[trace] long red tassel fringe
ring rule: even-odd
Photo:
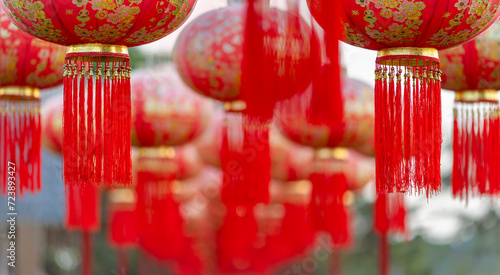
[[[41,139],[40,112],[40,100],[33,98],[5,99],[1,97],[0,108],[0,133],[1,138],[0,145],[0,183],[1,193],[5,195],[15,189],[16,196],[22,195],[27,191],[33,194],[37,192],[41,191]],[[11,180],[14,175],[15,180]]]
[[[185,236],[182,226],[183,222],[180,210],[180,204],[174,200],[173,188],[172,186],[179,168],[170,157],[140,157],[137,175],[137,202],[135,212],[136,227],[139,243],[142,249],[151,255],[161,260],[170,260],[183,253],[186,248],[184,244]]]
[[[438,60],[421,57],[399,57],[391,56],[395,59],[399,58],[399,62],[405,61],[432,64],[427,66],[417,67],[410,67],[386,65],[380,65],[382,60],[385,64],[390,64],[391,60],[377,58],[375,93],[375,102],[376,170],[377,193],[391,193],[396,192],[414,194],[418,195],[424,193],[429,197],[439,192],[441,187],[440,160],[442,139],[441,128],[441,73]]]
[[[131,125],[130,70],[128,55],[107,56],[103,58],[91,55],[85,56],[67,54],[64,76],[64,126],[63,141],[64,179],[66,184],[75,185],[99,184],[103,183],[109,186],[123,185],[128,187],[131,183],[130,132]]]
[[[500,125],[499,112],[500,110],[498,102],[481,102],[455,102],[454,111],[453,144],[453,154],[454,156],[452,178],[452,186],[453,196],[468,200],[469,196],[488,195],[495,196],[500,194],[500,178],[498,172],[500,168],[500,160],[496,157],[500,152]]]

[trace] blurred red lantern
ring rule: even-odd
[[[40,123],[40,89],[50,88],[62,84],[62,67],[64,60],[65,47],[55,45],[32,37],[24,33],[12,24],[0,8],[0,110],[0,138],[0,188],[3,194],[7,191],[7,174],[8,161],[16,164],[17,190],[21,196],[27,189],[33,193],[41,190]]]
[[[315,148],[342,146],[355,149],[362,153],[369,155],[374,155],[374,129],[373,88],[367,84],[354,79],[346,79],[343,83],[342,95],[344,102],[342,127],[340,131],[333,129],[326,125],[314,123],[307,114],[309,107],[307,102],[311,101],[310,93],[310,89],[305,93],[297,98],[292,99],[292,103],[281,108],[279,114],[276,118],[276,125],[285,136],[295,142]]]
[[[272,110],[276,101],[285,99],[298,92],[304,90],[311,81],[312,73],[310,69],[313,63],[314,53],[310,45],[312,38],[310,29],[301,18],[291,11],[287,12],[262,6],[260,1],[250,1],[248,5],[234,5],[207,13],[196,19],[183,30],[177,42],[174,57],[179,73],[187,84],[200,93],[215,99],[225,102],[225,110],[231,113],[224,123],[221,149],[224,183],[222,191],[222,200],[226,203],[256,203],[269,201],[268,186],[270,178],[269,167],[268,122],[272,116]],[[256,153],[254,159],[243,156],[248,150]],[[236,170],[240,171],[235,176],[233,163],[237,163]],[[262,173],[254,173],[255,169]]]
[[[440,93],[441,75],[439,68],[438,50],[449,48],[470,41],[493,24],[500,15],[498,1],[458,1],[416,0],[395,2],[385,1],[353,1],[343,0],[338,3],[344,8],[341,17],[343,23],[342,40],[354,46],[378,51],[377,66],[375,73],[376,84],[375,88],[377,192],[382,193],[398,192],[419,194],[426,193],[428,197],[440,191],[441,179],[440,175],[441,123]],[[308,0],[309,6],[315,18],[324,28],[331,24],[333,12],[330,1],[320,0]]]
[[[324,109],[325,105],[314,105],[321,99],[317,97],[326,86],[329,80],[323,77],[327,75],[334,65],[325,65],[311,88],[302,94],[298,95],[280,108],[276,121],[277,126],[285,136],[298,143],[315,148],[316,151],[309,178],[313,187],[310,203],[311,217],[316,230],[329,232],[332,237],[333,244],[337,246],[346,246],[350,244],[351,238],[349,210],[346,206],[345,200],[349,200],[352,194],[349,190],[355,177],[347,173],[353,166],[348,161],[351,155],[347,149],[343,148],[331,149],[340,146],[347,146],[373,155],[373,110],[372,106],[373,98],[370,88],[365,84],[348,79],[343,82],[341,109],[339,115],[340,121],[325,121],[324,113],[309,113],[316,111],[310,110],[316,106]]]
[[[210,118],[210,112],[212,108],[211,102],[192,92],[191,89],[184,84],[176,72],[169,67],[164,69],[161,73],[144,71],[137,74],[131,82],[132,94],[132,145],[142,147],[169,146],[174,146],[183,144],[198,137],[205,129]]]
[[[496,24],[472,42],[446,50],[440,51],[441,65],[443,72],[443,77],[442,87],[449,90],[455,91],[454,118],[453,153],[454,160],[453,164],[452,183],[453,195],[462,198],[468,198],[469,195],[485,194],[496,195],[500,193],[500,178],[498,174],[500,167],[500,160],[496,157],[500,151],[500,138],[499,134],[500,128],[498,94],[500,87],[500,60],[496,54],[499,40],[497,36],[500,29],[500,24]]]
[[[171,33],[185,21],[193,9],[196,0],[178,1],[155,1],[147,0],[109,1],[93,0],[56,2],[47,0],[26,1],[8,0],[0,3],[13,23],[22,30],[34,36],[47,41],[68,46],[64,71],[64,169],[64,179],[67,184],[78,184],[83,185],[96,182],[111,185],[131,185],[130,135],[130,67],[128,46],[138,46],[155,41]],[[104,141],[111,143],[104,147]],[[104,173],[100,172],[105,166]]]
[[[55,153],[62,154],[63,147],[62,144],[62,138],[63,134],[62,129],[63,99],[62,96],[55,96],[43,104],[41,115],[42,119],[41,126],[41,132],[42,134],[41,139],[43,146]]]
[[[188,85],[196,91],[204,95],[217,100],[229,102],[241,100],[241,87],[246,5],[238,4],[205,13],[186,26],[177,41],[175,48],[174,61],[181,76]],[[274,76],[274,83],[267,83],[277,88],[275,97],[283,99],[297,92],[301,92],[309,85],[312,75],[310,69],[311,64],[310,29],[304,21],[297,17],[290,19],[291,14],[277,9],[270,9],[263,17],[266,46],[268,46],[266,56],[266,64],[273,64],[261,69]]]

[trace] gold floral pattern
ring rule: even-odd
[[[477,90],[500,90],[500,56],[497,54],[500,49],[500,24],[496,23],[489,29],[475,40],[466,44],[451,49],[440,51],[441,68],[443,72],[442,79],[443,77],[442,88],[454,91]]]
[[[21,29],[41,39],[60,44],[67,45],[90,43],[119,44],[127,46],[134,46],[149,43],[159,39],[169,34],[179,27],[189,16],[197,0],[70,0],[64,1],[36,0],[2,0],[1,3],[16,25]]]
[[[500,16],[499,5],[500,0],[354,0],[341,0],[345,11],[343,18],[344,28],[343,40],[352,45],[369,49],[378,50],[389,47],[431,47],[443,49],[462,44],[472,39],[484,31]],[[308,4],[315,18],[322,25],[324,20],[320,15],[322,3],[328,0],[308,0]],[[353,10],[360,11],[353,14]]]
[[[25,86],[42,89],[58,85],[62,83],[62,73],[66,48],[49,43],[27,35],[14,26],[9,20],[6,15],[0,11],[0,87],[11,86]]]

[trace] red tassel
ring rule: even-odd
[[[269,140],[269,130],[268,126],[257,123],[252,119],[237,113],[228,113],[225,120],[225,125],[223,129],[223,140],[221,150],[221,162],[223,174],[223,183],[221,191],[221,198],[224,204],[241,205],[252,205],[258,203],[267,203],[269,199],[270,167],[271,166]],[[259,174],[254,172],[259,170]]]
[[[431,57],[413,56],[402,56],[380,55],[377,61],[375,93],[376,119],[376,171],[377,193],[389,193],[396,192],[400,193],[421,194],[425,192],[428,198],[440,191],[441,179],[440,175],[441,123],[440,73],[438,60]],[[424,65],[413,69],[399,65],[414,63]],[[403,71],[405,71],[404,78],[404,91],[399,87]],[[397,74],[393,73],[398,69]]]
[[[390,260],[389,244],[388,239],[389,234],[398,234],[404,237],[408,235],[406,224],[406,210],[404,204],[404,198],[402,194],[378,194],[375,204],[375,221],[374,228],[376,233],[380,234],[379,266],[381,275],[385,275],[389,274]]]
[[[312,191],[310,205],[310,211],[313,224],[316,230],[328,232],[331,236],[333,245],[339,247],[346,247],[350,246],[352,242],[351,221],[349,210],[344,203],[344,197],[349,188],[347,180],[344,173],[346,164],[341,160],[330,158],[324,159],[316,159],[316,168],[309,178],[313,186]]]
[[[255,272],[260,273],[264,271],[266,267],[258,266],[254,260],[254,254],[256,251],[255,244],[257,240],[258,226],[253,211],[253,206],[227,206],[223,224],[217,233],[216,241],[217,245],[217,264],[219,268],[219,272],[226,274],[231,274],[245,272]]]
[[[500,167],[500,160],[495,157],[499,147],[498,144],[500,136],[498,130],[498,101],[481,97],[486,94],[478,91],[475,95],[479,99],[476,101],[462,101],[462,93],[457,93],[454,109],[454,126],[453,149],[454,160],[453,163],[452,184],[453,196],[468,201],[469,196],[486,195],[494,196],[498,194],[499,188],[498,170]]]
[[[0,186],[2,194],[7,194],[8,190],[8,179],[13,176],[9,172],[9,167],[15,168],[15,173],[16,195],[23,196],[26,191],[33,194],[41,190],[40,179],[40,149],[39,109],[40,103],[38,90],[32,90],[30,96],[25,93],[29,90],[18,89],[20,90],[9,89],[6,94],[2,95],[0,103],[0,128],[1,132],[0,151],[0,174]],[[9,165],[9,162],[16,166]]]
[[[8,108],[8,104],[6,102],[0,101],[0,138],[1,136],[0,145],[0,188],[2,195],[6,196],[7,190],[7,179],[8,171],[7,164],[8,166],[7,159],[7,145],[8,147],[7,138],[7,112],[6,108]]]
[[[95,148],[94,121],[94,110],[93,112],[94,101],[93,97],[94,93],[93,83],[94,81],[93,74],[94,76],[93,63],[89,63],[91,64],[86,64],[87,76],[87,114],[86,129],[87,133],[86,148],[87,151],[86,156],[85,170],[86,170],[88,180],[91,184],[96,182],[95,167],[94,158],[95,152]]]
[[[176,255],[180,255],[185,252],[185,237],[182,226],[182,220],[179,203],[174,200],[172,192],[172,184],[175,178],[177,172],[177,168],[172,158],[164,156],[160,157],[144,156],[139,159],[140,166],[138,167],[137,178],[137,203],[135,211],[136,225],[139,243],[144,250],[159,259],[164,260],[168,260],[175,259]]]
[[[96,182],[99,186],[101,183],[101,179],[103,176],[102,168],[103,154],[102,152],[104,143],[103,144],[102,125],[102,79],[102,69],[101,60],[99,57],[99,62],[97,66],[96,73],[96,80],[95,103],[95,129],[96,133],[95,138],[95,172]]]
[[[122,185],[127,186],[131,184],[130,133],[130,104],[130,93],[129,76],[130,70],[128,66],[129,58],[127,54],[120,54],[70,53],[66,57],[67,61],[65,69],[64,86],[64,136],[63,141],[64,175],[65,183],[71,185],[75,184],[84,185],[104,182],[108,186]],[[106,140],[108,146],[103,146]],[[102,70],[104,62],[104,73]]]
[[[65,227],[70,230],[97,231],[100,226],[100,198],[99,191],[94,184],[88,184],[84,186],[66,186],[66,211],[67,209]]]

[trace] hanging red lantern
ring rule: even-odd
[[[250,1],[248,5],[233,5],[207,13],[197,18],[184,29],[176,44],[174,58],[178,71],[186,83],[199,93],[224,102],[227,115],[222,136],[223,144],[221,152],[224,183],[221,197],[225,203],[256,203],[268,201],[269,168],[270,164],[268,139],[269,133],[268,123],[275,103],[303,90],[309,85],[312,75],[310,68],[313,59],[310,44],[311,37],[310,29],[301,18],[292,12],[286,12],[276,9],[262,8],[260,1]],[[253,158],[248,158],[244,152],[252,152]],[[257,170],[262,172],[253,173]]]
[[[454,197],[467,198],[471,195],[495,195],[500,194],[500,178],[498,174],[500,167],[500,161],[496,157],[500,150],[499,144],[500,140],[499,133],[500,129],[498,93],[497,92],[500,88],[500,60],[496,55],[499,40],[496,35],[500,29],[498,22],[476,39],[468,43],[451,49],[440,51],[441,67],[443,71],[443,77],[442,88],[455,91],[453,145],[453,158],[452,187]]]
[[[165,37],[176,29],[187,19],[193,8],[196,0],[179,1],[155,1],[147,0],[139,1],[131,0],[125,1],[113,0],[104,2],[99,0],[55,2],[47,0],[31,0],[27,1],[7,0],[0,4],[14,24],[24,31],[43,40],[68,46],[64,71],[64,176],[66,184],[104,183],[108,185],[131,185],[130,134],[130,70],[128,48],[149,43]]]
[[[345,79],[343,82],[342,97],[344,102],[342,128],[339,132],[325,125],[315,123],[306,115],[310,107],[308,103],[312,101],[311,95],[312,89],[310,88],[304,93],[292,99],[292,103],[283,105],[276,119],[276,124],[280,131],[288,138],[297,143],[315,148],[332,147],[340,146],[352,148],[366,155],[374,155],[374,127],[373,88],[367,84],[354,79]]]
[[[0,137],[0,190],[4,195],[7,190],[7,168],[9,162],[14,163],[17,169],[16,174],[17,190],[21,196],[27,189],[32,193],[41,190],[41,186],[40,99],[40,90],[53,87],[62,84],[62,67],[64,60],[65,47],[59,46],[37,39],[26,34],[13,25],[0,8],[0,58]]]
[[[133,127],[132,132],[132,145],[140,147],[169,146],[174,146],[183,144],[198,137],[205,129],[210,119],[210,112],[213,104],[192,91],[180,78],[172,68],[168,67],[163,69],[161,73],[151,72],[139,72],[131,83],[132,87],[132,123]]]
[[[440,106],[441,74],[439,67],[438,50],[449,48],[470,41],[493,24],[500,15],[498,1],[458,1],[416,0],[395,2],[387,1],[345,1],[339,1],[343,6],[342,20],[343,24],[342,40],[349,44],[366,49],[378,50],[377,67],[375,74],[376,84],[375,88],[377,193],[401,192],[417,194],[426,193],[428,197],[439,192],[441,183],[440,171],[441,127],[441,110]],[[318,22],[325,27],[333,12],[325,6],[331,1],[319,0],[308,0],[311,11]]]
[[[194,148],[178,148],[171,147],[185,144],[199,136],[205,128],[209,117],[210,104],[198,95],[191,92],[173,71],[169,73],[168,69],[162,73],[150,72],[138,73],[131,82],[132,92],[132,105],[134,109],[132,116],[132,142],[137,152],[134,158],[134,176],[136,180],[137,203],[135,209],[137,229],[141,248],[158,259],[163,260],[177,259],[177,255],[183,255],[187,254],[186,237],[183,231],[183,219],[180,212],[180,205],[176,198],[181,184],[180,180],[195,175],[200,172],[202,165]]]

